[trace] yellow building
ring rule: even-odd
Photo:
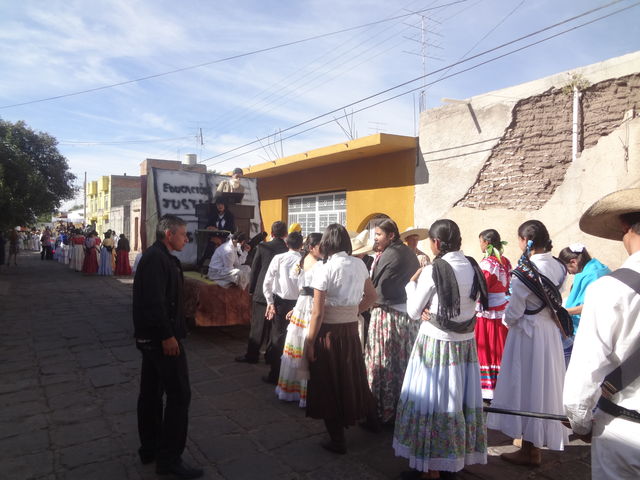
[[[312,232],[322,232],[326,226],[332,223],[344,224],[349,231],[361,231],[372,226],[371,221],[381,217],[389,217],[396,221],[401,232],[414,223],[414,179],[418,145],[417,138],[380,133],[377,134],[267,162],[244,169],[244,176],[258,179],[258,190],[260,201],[260,211],[266,231],[275,220],[284,220],[290,224],[296,222],[301,224],[305,235]]]
[[[92,224],[97,232],[101,235],[108,230],[115,228],[110,223],[110,212],[112,208],[124,205],[136,198],[140,197],[140,177],[123,175],[109,175],[107,176],[101,176],[98,180],[87,182],[86,199],[87,210],[86,221],[88,225]],[[121,224],[118,228],[118,233],[123,233],[123,228]]]

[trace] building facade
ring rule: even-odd
[[[428,227],[437,218],[451,218],[460,225],[465,253],[481,258],[477,235],[484,229],[495,228],[508,243],[506,253],[513,262],[520,256],[516,232],[519,225],[530,218],[542,221],[550,231],[555,253],[574,242],[584,243],[590,252],[613,269],[627,257],[620,243],[589,236],[580,231],[578,223],[583,212],[600,197],[617,190],[640,184],[640,120],[637,109],[640,104],[640,51],[627,55],[519,85],[473,97],[465,101],[428,110],[422,113],[420,131],[420,161],[416,171],[415,222]]]
[[[351,231],[361,231],[372,226],[376,219],[389,217],[395,220],[401,230],[413,224],[414,178],[417,156],[417,138],[380,133],[369,136],[279,159],[244,169],[244,176],[258,179],[258,192],[264,229],[268,231],[272,223],[277,220],[300,224],[304,235],[313,232],[322,232],[330,223],[340,223]]]
[[[124,232],[124,224],[123,222],[124,212],[120,215],[118,223],[119,230],[112,225],[111,212],[114,208],[124,206],[140,196],[140,177],[136,176],[118,175],[101,176],[99,180],[87,182],[87,196],[86,200],[87,210],[87,224],[91,224],[97,232],[101,235],[109,229],[115,230],[118,234]]]

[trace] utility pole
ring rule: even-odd
[[[439,25],[442,23],[421,13],[414,13],[420,17],[420,26],[411,24],[404,24],[406,25],[420,30],[420,34],[419,38],[405,36],[406,39],[416,42],[420,44],[420,52],[403,51],[406,53],[421,57],[422,71],[422,88],[419,93],[419,113],[427,109],[426,97],[426,85],[427,81],[426,77],[427,73],[427,59],[441,61],[443,59],[429,55],[429,47],[437,49],[443,49],[440,45],[428,42],[428,35],[431,34],[442,37],[443,36],[436,32],[428,30],[428,21],[429,21]]]
[[[85,228],[87,224],[86,212],[87,210],[87,203],[86,205],[87,197],[87,173],[85,170],[84,174],[84,178],[83,191],[84,200],[83,205],[84,205],[83,214],[83,221]]]

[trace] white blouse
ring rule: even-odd
[[[532,291],[516,277],[513,275],[511,285],[511,294],[508,305],[505,312],[504,323],[508,326],[512,326],[518,323],[528,336],[532,336],[533,328],[532,322],[535,322],[536,317],[545,317],[552,318],[551,314],[547,308],[534,315],[526,315],[524,310],[535,310],[543,304]],[[538,268],[539,272],[547,277],[560,289],[566,278],[566,272],[562,264],[552,256],[550,252],[535,254],[530,257],[533,264]]]
[[[467,260],[462,251],[446,253],[441,258],[451,265],[457,282],[460,295],[460,314],[450,321],[464,322],[472,318],[476,311],[476,300],[470,298],[474,277],[474,271],[471,263]],[[407,313],[413,320],[419,320],[423,311],[430,299],[429,312],[437,315],[438,307],[438,298],[436,292],[436,286],[433,280],[433,265],[428,265],[422,271],[417,281],[410,281],[405,288],[407,295]],[[474,333],[458,333],[442,330],[428,322],[422,322],[420,332],[441,340],[452,340],[459,341],[468,340],[474,337]]]
[[[339,252],[329,257],[326,263],[322,264],[314,268],[313,279],[311,285],[314,289],[326,292],[326,305],[335,306],[348,306],[359,305],[363,297],[365,280],[370,276],[364,263],[361,259],[347,255],[346,252]]]

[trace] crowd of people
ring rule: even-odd
[[[90,230],[85,234],[82,229],[63,226],[53,229],[47,225],[42,231],[36,230],[24,231],[18,228],[10,230],[7,234],[0,232],[0,265],[17,266],[17,259],[21,251],[33,251],[40,252],[41,260],[56,261],[68,266],[72,269],[85,274],[112,275],[131,275],[132,271],[129,258],[130,246],[128,241],[124,234],[117,235],[111,229],[106,232],[102,241],[95,230]],[[8,244],[8,255],[5,255],[5,244]]]
[[[251,327],[246,352],[235,361],[257,364],[263,351],[271,370],[262,380],[274,386],[277,398],[304,406],[308,417],[324,420],[329,439],[321,446],[334,453],[347,454],[346,428],[357,424],[376,433],[387,424],[394,431],[392,448],[412,467],[402,478],[449,478],[467,465],[487,463],[487,428],[499,430],[513,438],[519,450],[500,455],[506,462],[534,467],[542,464],[541,449],[563,450],[571,430],[582,437],[593,432],[592,461],[594,478],[637,478],[640,474],[639,409],[640,305],[640,188],[607,196],[584,214],[580,224],[586,233],[622,241],[631,257],[614,274],[578,243],[571,244],[554,257],[552,241],[545,225],[536,219],[524,222],[512,235],[522,253],[514,268],[503,253],[505,242],[494,228],[478,232],[478,243],[484,255],[479,262],[463,253],[460,228],[452,219],[439,219],[427,229],[411,228],[401,234],[392,218],[377,223],[371,243],[368,230],[354,235],[337,223],[303,237],[298,228],[277,220],[271,227],[271,240],[256,245],[250,270],[244,265],[248,249],[243,234],[233,234],[215,250],[208,274],[225,287],[248,288],[252,301]],[[185,464],[181,458],[187,435],[168,438],[164,432],[186,432],[189,387],[182,340],[185,330],[173,301],[180,287],[157,281],[158,270],[148,266],[147,258],[183,248],[184,221],[169,215],[161,220],[154,251],[144,254],[134,281],[134,316],[138,346],[143,352],[143,378],[139,418],[148,417],[153,406],[162,403],[163,390],[146,383],[149,377],[163,378],[167,399],[164,422],[171,425],[140,428],[142,462],[157,460],[158,473],[171,472],[183,478],[197,478],[203,471]],[[151,354],[182,357],[179,370],[164,368],[154,356],[155,373],[151,373]],[[560,292],[569,274],[575,277],[563,304]],[[417,249],[419,240],[428,240],[432,257]],[[162,313],[152,299],[163,297],[169,304]],[[610,395],[600,397],[600,384],[606,380]],[[146,283],[160,297],[144,294]]]

